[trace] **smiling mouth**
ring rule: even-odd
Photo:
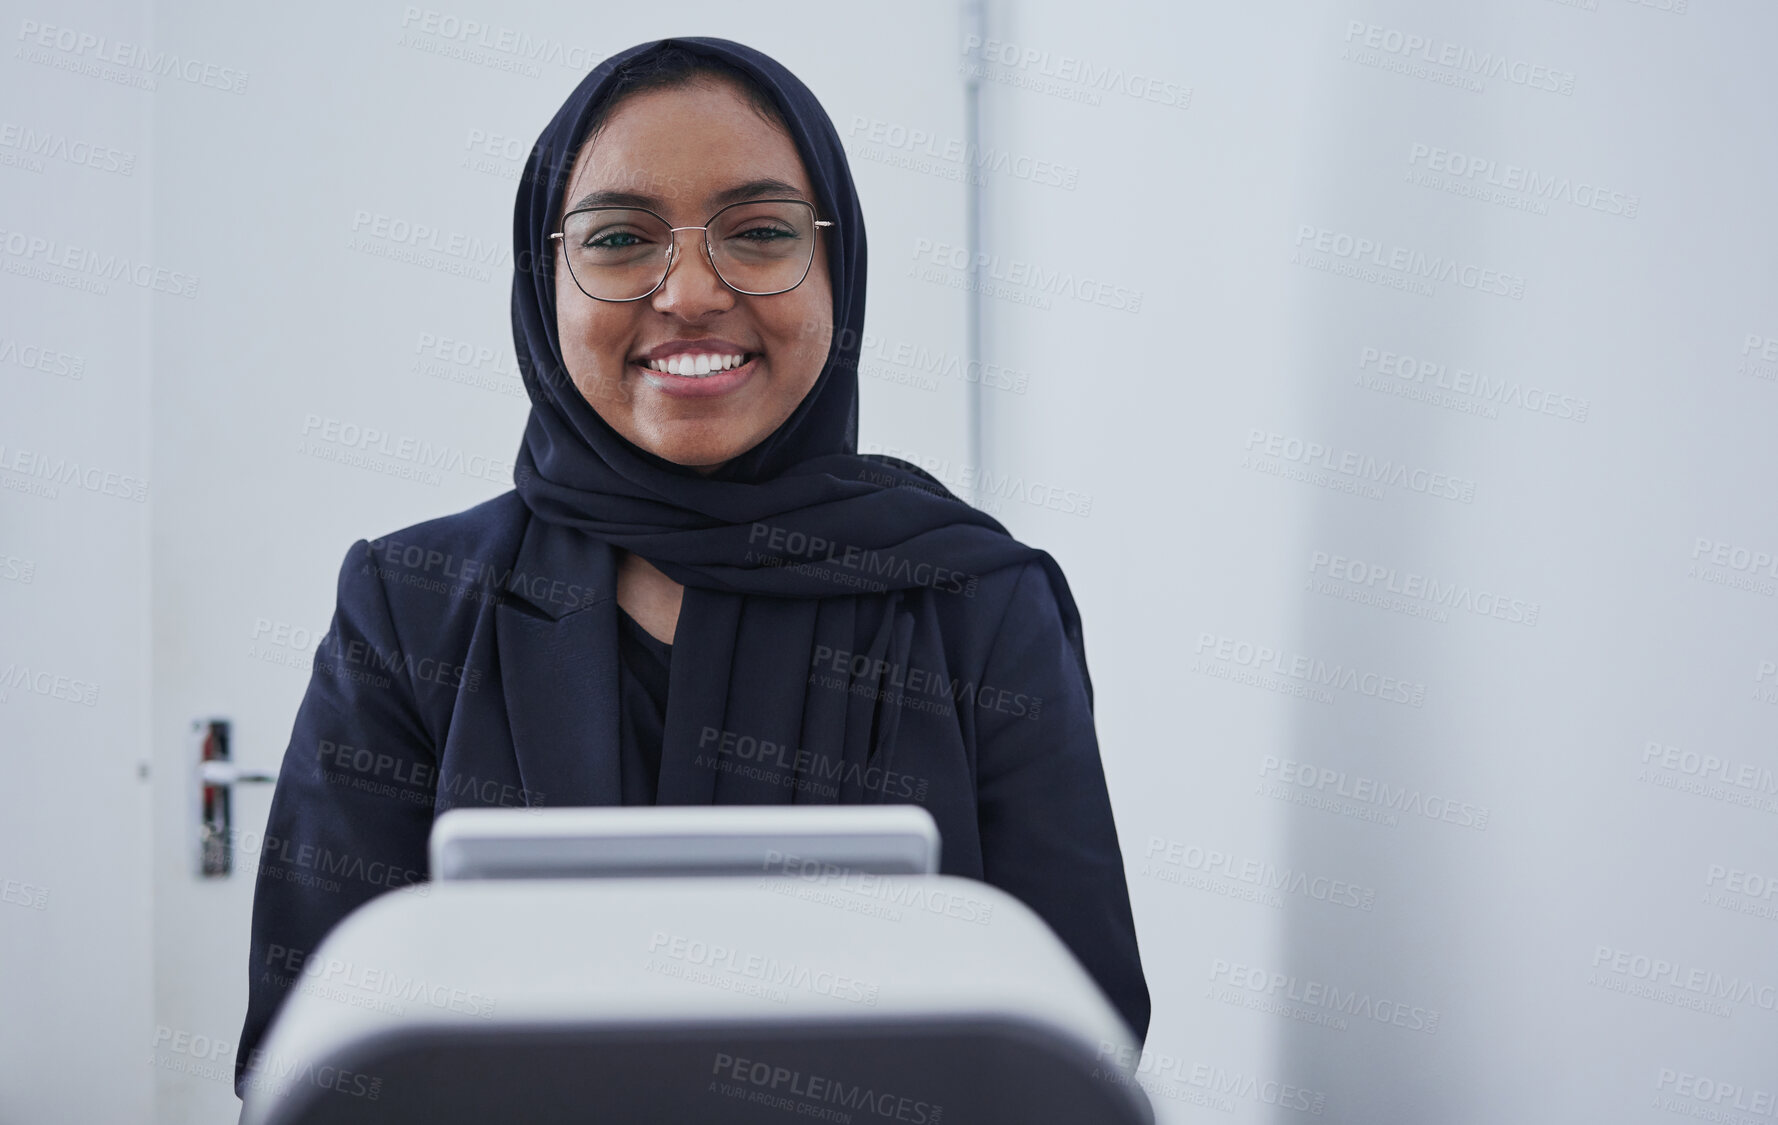
[[[754,359],[761,353],[743,353],[721,354],[698,353],[694,354],[680,354],[654,360],[636,360],[637,364],[647,370],[681,377],[704,378],[742,366]]]

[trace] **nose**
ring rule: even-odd
[[[677,228],[674,232],[674,250],[664,282],[651,297],[652,306],[659,311],[687,321],[697,321],[734,307],[736,294],[717,275],[710,260],[704,228]]]

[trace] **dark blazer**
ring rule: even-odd
[[[509,492],[468,510],[351,547],[339,573],[336,612],[318,652],[271,803],[252,913],[249,1004],[236,1062],[236,1087],[281,1001],[303,977],[307,956],[342,917],[378,894],[427,879],[427,838],[435,813],[456,806],[615,805],[617,733],[615,555],[597,551],[594,571],[566,579],[565,530],[533,519],[516,492]],[[1150,1014],[1119,846],[1084,684],[1043,571],[1034,564],[983,576],[971,597],[918,588],[904,602],[920,625],[909,669],[896,671],[900,725],[893,772],[869,780],[879,801],[924,805],[940,827],[942,872],[986,881],[1021,899],[1054,928],[1142,1040]],[[712,746],[761,769],[787,769],[795,748],[750,747],[712,732]],[[852,654],[817,654],[809,683],[844,690]]]

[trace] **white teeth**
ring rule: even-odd
[[[716,355],[702,353],[697,355],[679,354],[663,359],[643,361],[643,366],[656,371],[687,377],[702,377],[715,373],[732,369],[746,363],[745,355]]]

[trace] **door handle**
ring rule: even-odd
[[[226,787],[240,782],[257,783],[276,782],[277,775],[249,769],[232,762],[212,760],[205,760],[199,762],[199,776],[205,786]]]
[[[240,783],[261,784],[276,781],[276,774],[243,767],[231,760],[230,721],[225,718],[196,719],[192,725],[193,752],[196,760],[194,793],[197,817],[196,860],[197,872],[200,878],[223,878],[232,874],[234,846],[232,827],[232,787]]]

